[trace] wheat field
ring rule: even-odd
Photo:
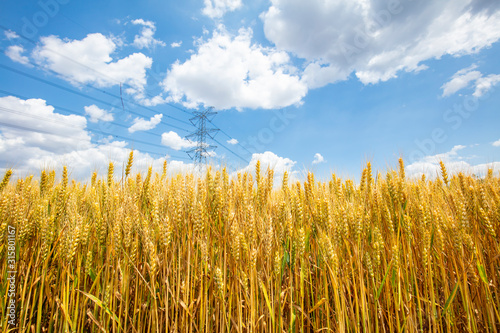
[[[15,302],[15,321],[19,332],[462,332],[496,332],[500,330],[500,297],[498,288],[500,276],[500,179],[491,169],[483,179],[464,174],[448,176],[445,165],[441,162],[441,175],[434,180],[406,178],[402,159],[396,170],[374,175],[369,162],[364,169],[359,184],[333,176],[328,181],[318,182],[310,172],[305,182],[291,182],[286,172],[282,179],[274,180],[273,170],[261,170],[259,162],[254,172],[230,176],[226,170],[210,170],[201,178],[190,174],[168,177],[166,162],[162,170],[132,174],[133,156],[131,152],[123,177],[114,176],[114,165],[110,163],[107,177],[100,179],[95,172],[87,185],[69,179],[66,166],[61,176],[46,169],[35,180],[34,175],[14,182],[11,169],[6,173],[0,186],[1,280],[1,331],[17,328],[9,323],[9,302]],[[8,275],[12,245],[15,249],[15,296],[10,301]],[[15,239],[8,236],[15,229]]]

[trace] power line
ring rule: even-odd
[[[85,84],[85,86],[110,96],[121,100],[122,106],[124,109],[124,105],[123,103],[124,101],[144,109],[155,113],[155,114],[160,111],[158,111],[148,107],[140,104],[132,100],[128,99],[124,99],[120,96],[107,92],[101,89],[95,87],[89,84]],[[191,125],[187,122],[179,119],[162,113],[166,117],[187,125]],[[49,71],[55,74],[58,74],[53,71],[49,69]],[[120,95],[121,93],[121,82],[120,84]]]
[[[94,101],[114,108],[116,107],[113,104],[77,91],[60,85],[38,77],[2,64],[0,64],[0,68],[7,70],[12,72],[29,78],[60,89],[74,94]],[[185,129],[162,121],[161,122],[166,125],[180,130],[189,131]],[[143,115],[133,111],[129,110],[127,111],[133,114],[137,115],[143,118]],[[189,123],[180,121],[189,125]]]
[[[57,88],[80,96],[109,106],[115,108],[116,106],[108,102],[102,100],[69,88],[60,85],[38,77],[2,64],[0,64],[0,67],[4,69],[15,73],[32,79]],[[167,125],[184,131],[189,131],[174,125],[168,124],[163,121],[161,122]],[[184,121],[169,116],[166,117],[176,120],[185,124],[192,125]],[[126,110],[129,112],[138,116],[143,117],[144,115],[130,110]],[[101,92],[106,93],[106,92],[90,86],[91,88],[96,89]],[[153,109],[152,111],[156,113]]]
[[[245,146],[242,145],[238,142],[237,144],[245,150],[251,155],[252,155],[252,152],[248,150]],[[229,139],[233,139],[233,137],[229,135],[224,131],[221,129],[220,128],[220,132],[227,136]],[[209,121],[212,125],[216,126],[210,119]]]
[[[248,164],[251,162],[242,157],[238,154],[233,151],[218,141],[219,140],[213,139],[214,141],[227,150],[239,158],[243,161]]]
[[[87,116],[84,112],[78,111],[73,110],[62,107],[51,103],[50,105],[52,106],[56,109],[65,111],[71,114],[78,114],[83,116]],[[18,98],[26,100],[31,98],[21,95],[17,94],[7,91],[0,89],[0,93],[7,95],[13,96]],[[127,129],[130,127],[129,126],[112,121],[107,121],[106,123],[112,124],[123,128]],[[157,137],[161,137],[161,135],[148,131],[143,132],[143,133]]]
[[[80,127],[78,127],[66,122],[55,120],[49,118],[36,115],[32,115],[11,109],[0,107],[4,111],[11,113],[19,114],[25,116],[39,119],[52,122],[57,122],[74,128],[83,129]],[[51,104],[54,108],[63,110],[73,114],[74,113],[80,114],[84,115],[84,113],[71,110],[52,104]],[[0,89],[0,93],[8,95],[12,95],[19,98],[24,99],[28,99],[27,97],[9,92]],[[135,140],[114,134],[109,133],[109,135],[129,140],[150,145],[150,143],[142,141]],[[104,132],[99,130],[87,128],[86,130],[91,132],[96,131],[100,132],[105,135],[109,132]],[[128,126],[114,122],[109,122],[109,123],[129,129]],[[148,134],[157,137],[161,137],[161,135],[155,133],[149,132],[144,132],[144,134]],[[177,156],[171,156],[175,158],[186,159],[188,158]],[[58,135],[51,132],[42,132],[52,135]],[[141,149],[140,151],[145,152],[151,153],[152,152]],[[166,146],[154,145],[164,149]],[[161,155],[163,154],[155,153],[154,154]]]
[[[29,131],[46,134],[69,138],[68,136],[64,136],[40,129],[36,128],[26,127],[24,126],[0,122],[0,125],[6,126],[7,127],[14,128],[22,130]],[[162,154],[155,152],[154,152],[147,150],[141,149],[140,152],[147,153],[159,156],[163,156],[168,154]],[[168,155],[173,158],[180,159],[188,160],[190,159],[184,157],[178,156],[174,156]],[[72,138],[78,141],[84,142],[88,142],[85,140]]]
[[[75,91],[45,80],[34,77],[28,74],[0,64],[1,67],[31,78],[82,96],[88,98],[98,101],[104,104],[114,106],[108,103]],[[97,70],[75,60],[65,55],[51,49],[47,47],[47,50],[56,54],[72,62],[90,70],[119,84],[121,89],[122,82],[120,82],[110,76],[100,72]],[[197,148],[190,151],[195,152],[195,156],[199,163],[201,163],[202,155],[206,156],[207,148],[217,148],[213,146],[206,146],[206,142],[198,140]],[[182,112],[193,115],[200,120],[199,115],[199,111],[191,112],[167,102],[163,103]],[[87,87],[101,92],[105,94],[116,98],[120,98],[123,107],[123,101],[122,97],[113,94],[97,88],[89,84],[86,84]],[[128,102],[145,109],[156,113],[157,111],[145,106],[130,100],[125,100]],[[21,34],[17,34],[22,38],[35,45],[37,45],[35,41]],[[226,149],[244,161],[245,159],[225,146],[216,141]],[[186,124],[188,123],[173,117],[166,115],[164,116]],[[198,130],[190,135],[195,135],[201,137],[202,131]],[[209,119],[205,118],[203,121],[206,128],[206,121],[210,122],[212,125],[216,125]],[[224,131],[217,128],[217,131],[220,131],[229,138],[233,138]],[[249,150],[238,142],[239,146],[249,153],[252,154]],[[6,31],[11,30],[0,24],[0,28]],[[49,69],[44,68],[57,76],[57,73]],[[185,131],[187,130],[172,125],[168,125]],[[127,87],[135,88],[126,83],[123,83]],[[150,97],[154,97],[146,91],[144,92]],[[40,68],[40,65],[32,64],[37,67]],[[133,113],[135,112],[129,111],[129,112]]]
[[[109,103],[104,101],[79,92],[69,88],[64,87],[55,83],[39,78],[24,72],[2,64],[0,64],[0,68],[2,68],[10,71],[44,83],[75,94],[98,102],[112,107],[114,108],[115,106]],[[202,163],[202,160],[206,161],[207,149],[217,148],[213,146],[203,147],[207,143],[200,143],[205,141],[205,139],[202,141],[198,140],[197,148],[192,150],[188,152],[195,153],[194,158],[199,162],[197,163]],[[212,137],[212,139],[224,148],[229,151],[236,156],[247,163],[249,163],[248,161]],[[186,131],[185,129],[169,124],[164,123],[167,125],[181,130]],[[194,134],[199,134],[203,133],[198,130],[188,136],[194,136]],[[203,119],[213,124],[213,122],[208,117],[204,117]],[[109,133],[112,136],[124,138],[126,140],[130,139]],[[204,111],[196,111],[192,114],[200,114]],[[143,116],[135,112],[129,110],[130,113],[135,114]],[[143,142],[145,144],[154,145],[154,144]],[[227,133],[223,132],[227,136],[231,138]],[[159,145],[155,145],[163,148],[165,147]],[[134,140],[138,142],[142,142],[138,140]],[[206,121],[204,126],[206,127]],[[200,156],[204,154],[204,157]],[[219,131],[218,127],[216,130]],[[245,148],[247,151],[249,150]]]
[[[29,114],[23,113],[23,112],[7,108],[1,107],[0,105],[0,110],[10,113],[14,114],[18,114],[27,117],[35,119],[38,119],[54,123],[59,123],[64,125],[70,127],[77,129],[83,129],[70,123],[49,118],[36,115]]]
[[[7,112],[21,114],[24,116],[35,119],[40,119],[45,120],[51,122],[58,122],[63,124],[69,126],[83,130],[84,129],[62,121],[55,121],[51,119],[44,117],[28,114],[23,113],[18,110],[8,108],[0,107],[0,108]],[[89,130],[87,131],[100,133],[103,135],[111,136],[115,138],[118,138],[129,141],[131,139],[129,138],[108,132],[107,132],[96,129]],[[136,139],[130,141],[165,149],[166,147],[162,145],[157,144]],[[50,132],[41,130],[41,133],[47,133],[45,134],[60,136],[60,135]],[[2,122],[1,124],[12,127],[20,127],[17,125],[4,123]],[[31,128],[24,128],[27,130],[31,130],[36,131]]]
[[[72,62],[90,70],[96,73],[113,81],[117,84],[121,84],[123,83],[115,79],[110,76],[100,72],[97,70],[79,62],[65,55],[53,50],[49,48],[45,49],[64,58]],[[9,30],[15,32],[19,36],[24,39],[36,46],[36,42],[33,40],[21,34],[14,30],[9,29],[4,26],[0,24],[0,29],[7,31]],[[165,101],[165,104],[186,113],[191,114],[189,111],[185,110]],[[136,88],[124,82],[123,85],[131,88],[136,89]],[[145,91],[146,95],[152,98],[155,97]],[[138,106],[151,110],[143,105],[137,104]],[[90,86],[95,89],[99,90],[100,89]],[[136,103],[132,101],[128,101],[134,104]],[[107,92],[101,91],[105,93]]]
[[[19,74],[42,82],[59,88],[90,99],[94,100],[100,103],[114,107],[112,104],[106,102],[73,90],[59,85],[43,79],[39,78],[29,74],[4,65],[0,63],[0,67]],[[192,150],[187,153],[194,152],[195,154],[193,158],[197,160],[199,164],[202,163],[202,160],[206,161],[207,148],[208,149],[217,147],[203,147],[205,140],[206,136],[204,135],[203,141],[198,140],[197,148]],[[212,137],[212,139],[224,148],[229,151],[236,156],[247,163],[249,163],[248,161],[219,142]],[[200,135],[202,132],[198,130],[187,136],[196,136],[193,134]],[[213,124],[213,122],[207,117],[203,117],[204,121],[207,121]],[[196,111],[192,114],[202,114],[204,111]],[[186,130],[169,124],[169,126],[183,130],[188,131]],[[132,111],[128,111],[135,114],[137,114]],[[128,137],[124,139],[129,140]],[[139,143],[141,141],[135,140]],[[226,136],[230,137],[227,133]],[[200,156],[204,155],[205,157]],[[217,131],[220,129],[216,129]],[[120,136],[114,135],[118,137]],[[163,146],[159,146],[163,148]],[[205,123],[206,128],[206,122]]]
[[[57,134],[53,134],[55,133],[47,131],[40,129],[36,129],[23,126],[19,125],[12,124],[8,123],[0,122],[0,126],[1,125],[8,127],[24,130],[30,131],[47,134],[52,135],[59,135]],[[75,139],[79,141],[85,141],[80,139],[79,139]]]

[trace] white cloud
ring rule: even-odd
[[[182,41],[178,41],[180,42],[175,42],[171,43],[171,47],[173,48],[177,48],[181,46],[182,45]]]
[[[179,150],[196,146],[196,142],[191,141],[181,137],[175,132],[174,131],[170,131],[162,134],[161,142],[162,144],[171,148],[175,150]]]
[[[101,87],[109,87],[121,84],[126,84],[132,86],[125,91],[131,94],[142,94],[146,83],[146,69],[151,68],[152,59],[141,53],[134,53],[126,57],[113,61],[111,55],[116,51],[117,39],[110,37],[106,37],[100,33],[88,34],[83,40],[60,39],[56,36],[41,37],[39,45],[32,51],[32,56],[38,64],[57,73],[64,79],[75,85],[82,84],[91,84]]]
[[[141,25],[147,28],[154,29],[156,29],[154,22],[150,21],[146,21],[143,19],[136,19],[131,21],[131,23],[134,25]]]
[[[32,67],[32,65],[31,65],[28,57],[22,55],[25,51],[23,46],[19,45],[11,45],[13,46],[9,46],[5,52],[6,56],[8,56],[12,61],[20,63],[27,66]]]
[[[91,144],[91,147],[78,149],[62,154],[53,154],[42,151],[38,156],[26,158],[26,163],[15,167],[16,172],[37,172],[44,168],[55,168],[60,170],[62,165],[68,166],[72,178],[83,180],[88,180],[92,172],[97,170],[100,175],[106,174],[108,165],[110,161],[115,163],[115,172],[116,177],[120,177],[124,163],[126,163],[130,151],[127,147],[128,143],[123,141],[114,141],[101,144]],[[158,158],[154,158],[149,155],[138,150],[134,150],[134,155],[133,172],[144,172],[149,166],[153,166],[155,170],[161,170],[165,157]],[[173,165],[183,164],[182,162],[178,163],[172,163],[175,161],[168,161]]]
[[[149,98],[144,94],[136,95],[136,99],[143,105],[148,107],[153,106],[159,105],[173,101],[168,97],[164,98],[162,93],[159,94],[153,97]]]
[[[227,139],[227,143],[233,145],[235,145],[239,143],[237,139],[233,138],[232,138],[228,140]]]
[[[213,157],[217,156],[217,153],[214,151],[208,151],[206,152],[202,152],[201,155],[204,156],[209,157]]]
[[[333,83],[347,79],[351,71],[347,68],[340,68],[335,66],[329,65],[320,64],[319,62],[311,62],[304,70],[302,76],[302,81],[306,84],[308,88],[312,89],[321,87],[326,85],[330,83]]]
[[[46,151],[57,154],[68,152],[82,146],[89,147],[90,141],[90,137],[85,130],[86,125],[86,121],[85,117],[74,115],[63,115],[54,112],[54,108],[41,99],[32,99],[24,100],[11,96],[0,98],[0,124],[0,129],[2,136],[3,146],[4,150],[0,149],[0,155],[7,160],[16,161],[15,157],[19,153],[16,148],[21,144],[25,149],[33,151],[33,155],[37,156],[39,150]],[[10,146],[9,142],[14,145]]]
[[[460,90],[469,86],[470,82],[478,79],[482,76],[481,72],[472,70],[478,67],[475,64],[469,67],[458,71],[452,76],[451,80],[447,82],[441,87],[443,91],[442,97],[446,97],[455,93]]]
[[[156,30],[155,24],[151,21],[146,21],[142,19],[131,20],[131,24],[138,25],[142,25],[141,31],[141,35],[135,35],[133,45],[140,49],[144,48],[148,48],[148,49],[157,45],[162,46],[167,45],[162,41],[158,40],[154,38],[154,34]]]
[[[442,86],[443,92],[442,96],[445,97],[453,94],[460,90],[469,86],[471,81],[475,81],[473,85],[475,89],[473,95],[478,98],[482,96],[500,82],[500,75],[496,74],[492,74],[485,76],[480,72],[473,70],[477,68],[476,64],[458,71],[452,76],[451,80],[447,82]]]
[[[69,167],[70,177],[80,180],[88,180],[94,170],[98,170],[100,175],[106,174],[109,161],[115,162],[115,175],[121,175],[123,163],[127,161],[130,150],[125,141],[112,141],[106,137],[99,138],[95,137],[97,144],[91,142],[91,133],[86,130],[87,121],[85,117],[74,115],[65,115],[54,112],[54,108],[41,99],[32,99],[24,100],[11,96],[0,98],[0,159],[4,167],[6,160],[9,167],[13,167],[16,175],[23,176],[33,173],[37,174],[44,168],[55,168],[60,175],[63,164]],[[154,158],[150,155],[134,149],[134,157],[133,172],[144,172],[150,165],[156,170],[161,170],[165,157]],[[193,164],[172,160],[168,160],[168,173],[173,175],[197,170]],[[0,167],[0,174],[6,171]]]
[[[94,170],[98,170],[100,175],[105,175],[109,161],[115,162],[115,175],[121,175],[123,164],[127,159],[130,151],[127,147],[128,143],[123,141],[114,141],[108,137],[94,137],[96,143],[91,142],[91,133],[86,130],[86,121],[85,117],[73,115],[64,115],[54,112],[54,108],[41,99],[32,99],[24,100],[11,96],[0,98],[0,149],[1,161],[7,161],[15,170],[16,174],[21,176],[33,173],[37,174],[43,168],[55,168],[59,174],[63,165],[67,165],[70,172],[70,177],[87,181]],[[271,152],[267,152],[260,154],[253,154],[250,164],[241,171],[254,172],[256,161],[260,159],[262,169],[273,168],[277,178],[282,176],[284,170],[289,171],[291,179],[296,173],[292,170],[296,162],[289,159],[280,157]],[[155,170],[160,170],[165,158],[153,158],[148,154],[135,150],[134,157],[133,172],[145,171],[151,164]],[[189,172],[199,174],[204,172],[204,166],[200,170],[192,163],[168,160],[168,174],[172,175]],[[195,143],[181,138],[173,131],[162,135],[162,143],[168,145],[178,144],[184,148],[192,147]],[[207,156],[216,156],[215,152],[209,151]],[[0,173],[5,171],[0,168]]]
[[[89,105],[91,106],[86,106],[84,107],[85,113],[90,117],[89,121],[95,123],[100,120],[106,122],[113,121],[113,116],[111,112],[101,109],[95,105]]]
[[[316,153],[314,156],[314,160],[313,160],[312,164],[318,164],[324,162],[325,162],[324,158],[320,153]]]
[[[201,169],[198,167],[193,163],[187,163],[180,161],[175,160],[173,161],[169,161],[168,164],[167,174],[172,175],[182,174],[186,174],[188,173],[200,176],[204,175],[206,171],[206,167],[201,165]]]
[[[145,131],[150,130],[154,128],[161,122],[163,115],[161,114],[157,114],[152,117],[151,117],[149,121],[143,118],[136,117],[133,121],[133,125],[127,130],[131,133],[133,133],[137,131]]]
[[[236,10],[242,6],[242,0],[204,0],[204,4],[205,6],[202,11],[203,14],[213,19],[220,18],[227,12]]]
[[[424,162],[428,162],[439,163],[440,161],[447,162],[445,161],[450,161],[454,159],[458,156],[458,152],[466,148],[466,146],[460,145],[455,145],[450,151],[445,153],[433,155],[431,156],[426,156],[422,159]]]
[[[500,82],[500,75],[496,74],[492,74],[478,79],[477,80],[475,86],[475,90],[473,94],[473,96],[477,97],[481,97],[491,89],[497,84]]]
[[[262,108],[267,109],[278,108],[300,103],[307,92],[307,87],[294,73],[296,69],[290,64],[289,56],[284,52],[251,43],[252,35],[252,29],[240,29],[238,35],[233,37],[227,32],[223,26],[214,31],[212,38],[206,41],[201,39],[198,44],[198,51],[183,63],[177,62],[173,64],[162,84],[166,92],[168,92],[174,102],[184,102],[185,106],[194,108],[202,104],[206,106],[213,106],[218,109],[239,108]]]
[[[411,177],[420,177],[425,174],[426,177],[433,178],[437,177],[441,175],[441,171],[439,162],[444,161],[448,174],[452,175],[461,172],[468,174],[474,174],[478,176],[484,176],[489,168],[497,171],[500,170],[500,161],[495,162],[475,164],[471,164],[467,161],[469,157],[460,155],[459,152],[467,147],[460,145],[456,145],[448,152],[430,156],[426,156],[420,160],[409,165],[405,168],[407,173]]]
[[[421,63],[430,59],[438,59],[445,55],[459,56],[476,53],[482,49],[491,45],[500,38],[500,6],[493,6],[489,0],[487,6],[481,6],[478,1],[470,0],[442,1],[397,1],[375,0],[332,1],[314,0],[309,1],[297,0],[271,0],[271,7],[261,15],[266,37],[280,50],[284,50],[304,59],[309,64],[306,68],[304,80],[312,88],[347,78],[349,73],[354,72],[358,79],[365,84],[375,83],[396,77],[400,71],[416,72],[427,68]]]
[[[249,172],[254,173],[257,161],[260,161],[261,169],[265,172],[266,169],[269,168],[274,170],[274,174],[277,178],[281,177],[286,170],[290,175],[294,175],[298,172],[292,170],[296,162],[288,158],[284,158],[277,155],[270,151],[267,151],[263,153],[254,153],[248,166],[241,169],[237,172]]]
[[[5,30],[4,33],[7,39],[10,40],[16,39],[20,37],[19,36],[16,32],[9,30]]]
[[[500,139],[496,141],[491,144],[496,147],[500,147]]]

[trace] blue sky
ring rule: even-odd
[[[218,113],[211,125],[222,129],[210,143],[219,147],[209,151],[211,165],[227,165],[231,172],[253,169],[257,160],[274,168],[277,177],[287,170],[300,179],[306,170],[313,170],[321,180],[328,178],[331,172],[356,179],[367,160],[381,171],[396,166],[398,157],[404,157],[409,175],[436,175],[439,160],[445,161],[451,170],[482,174],[488,167],[500,170],[500,84],[500,4],[493,0],[458,0],[454,1],[390,0],[320,1],[282,0],[260,1],[232,0],[148,1],[107,1],[42,0],[34,1],[5,1],[0,4],[0,169],[13,167],[21,175],[67,164],[75,177],[84,179],[94,170],[104,172],[109,161],[116,162],[119,171],[131,148],[135,150],[137,172],[152,164],[157,169],[167,157],[171,174],[193,169],[193,164],[186,152],[197,144],[184,137],[197,129],[189,121],[193,111],[213,106]]]

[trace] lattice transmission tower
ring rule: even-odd
[[[218,148],[216,146],[212,145],[207,142],[207,138],[214,139],[215,134],[220,130],[217,128],[211,127],[207,127],[207,123],[211,121],[218,112],[213,111],[213,107],[208,107],[210,108],[200,111],[196,111],[192,112],[195,116],[189,120],[197,129],[196,131],[186,136],[187,139],[196,142],[196,146],[186,152],[199,168],[206,163],[206,159],[212,149]]]

